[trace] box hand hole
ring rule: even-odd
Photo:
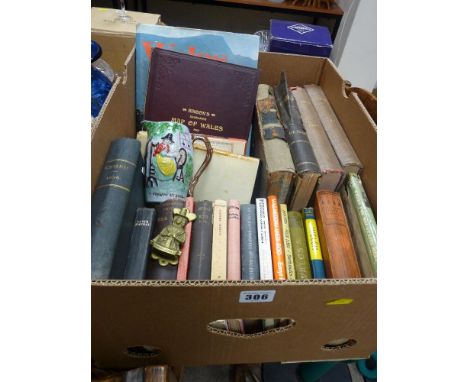
[[[292,328],[296,325],[295,319],[287,318],[251,318],[247,319],[221,319],[210,322],[207,326],[207,330],[211,333],[241,338],[250,338],[260,336],[266,334],[278,333],[290,330]]]
[[[352,347],[356,345],[357,341],[353,339],[343,338],[342,339],[338,339],[330,341],[322,346],[321,349],[323,350],[334,351]]]
[[[159,348],[149,345],[137,345],[135,346],[127,347],[125,351],[125,354],[133,358],[151,358],[156,357],[160,355],[161,351]]]

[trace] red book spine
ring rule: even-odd
[[[185,242],[182,247],[181,254],[178,265],[177,274],[177,280],[187,280],[188,267],[189,261],[189,253],[191,236],[192,226],[192,222],[189,222],[185,227],[185,234],[186,238]],[[194,209],[194,201],[193,197],[186,197],[186,209],[187,207],[191,213]]]

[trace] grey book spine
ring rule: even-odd
[[[211,263],[212,241],[212,220],[213,210],[211,201],[204,200],[195,202],[195,213],[197,216],[196,220],[192,223],[192,231],[190,251],[188,277],[189,280],[211,280]]]
[[[130,243],[130,248],[124,275],[124,279],[141,280],[145,278],[148,263],[150,254],[150,246],[149,242],[152,238],[154,227],[156,214],[154,209],[148,208],[138,208],[134,221]]]
[[[181,208],[185,207],[185,200],[179,199],[171,199],[156,205],[156,222],[153,237],[160,233],[165,226],[172,224],[173,218],[173,208]],[[176,280],[177,276],[177,265],[160,266],[159,262],[150,258],[146,274],[146,279],[163,280]]]
[[[140,144],[136,139],[122,138],[112,142],[100,175],[91,203],[91,275],[92,279],[122,278],[125,266],[132,225],[136,209],[144,205],[143,184],[143,176],[141,172],[142,160],[140,152]]]
[[[288,144],[290,149],[296,172],[300,175],[307,172],[320,173],[320,169],[302,122],[299,110],[296,101],[288,88],[285,72],[282,72],[281,77],[280,84],[274,88],[274,92],[280,118],[283,125],[286,128]]]
[[[240,225],[241,232],[241,276],[242,280],[260,280],[259,258],[257,238],[256,205],[252,204],[241,204],[241,227]]]

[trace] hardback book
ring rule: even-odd
[[[213,149],[227,152],[240,155],[245,155],[247,148],[247,141],[241,139],[229,138],[216,137],[212,136],[207,136]],[[148,141],[148,133],[144,130],[140,130],[137,134],[137,140],[141,142],[142,148],[142,155],[144,159],[146,154],[146,149]],[[194,141],[193,146],[199,148],[203,149],[206,147],[198,141]]]
[[[346,187],[347,191],[350,196],[358,219],[362,234],[372,268],[374,277],[377,277],[377,224],[373,212],[359,176],[354,173],[349,173],[348,182]]]
[[[239,200],[241,204],[245,204],[250,203],[255,185],[259,163],[258,158],[228,153],[223,151],[213,150],[211,160],[201,176],[194,191],[194,196],[195,200],[201,200],[232,199]],[[194,147],[194,173],[196,173],[204,161],[206,154],[206,149]]]
[[[145,119],[153,121],[172,121],[181,123],[187,126],[192,133],[234,138],[248,140],[258,84],[258,78],[259,74],[257,69],[231,64],[162,49],[154,48],[152,52],[145,109]]]
[[[322,278],[326,278],[325,270],[324,265],[318,233],[315,217],[314,211],[312,207],[308,207],[303,209],[303,215],[308,247],[312,273],[314,279]]]
[[[238,200],[229,200],[227,207],[227,233],[228,237],[227,244],[227,280],[241,280],[241,259],[240,228],[240,204]]]
[[[280,120],[287,131],[287,138],[296,173],[295,185],[289,203],[290,210],[300,211],[307,206],[311,198],[320,175],[320,169],[303,125],[298,107],[295,100],[288,87],[286,74],[282,71],[279,85],[274,88],[275,97],[278,108]]]
[[[321,175],[318,181],[317,190],[326,190],[333,191],[337,190],[342,183],[344,172],[330,142],[321,122],[316,110],[304,88],[300,87],[296,87],[291,90],[298,106],[304,127],[318,163],[320,169]]]
[[[268,215],[267,200],[266,198],[256,198],[257,227],[258,245],[259,256],[260,276],[261,280],[274,280],[273,271],[271,249],[270,244]]]
[[[273,270],[273,275],[275,280],[286,280],[287,278],[283,237],[280,214],[278,200],[275,195],[269,195],[267,198],[268,209],[269,225],[272,258]]]
[[[161,48],[191,55],[252,68],[257,68],[259,45],[259,37],[252,34],[246,34],[166,26],[137,24],[135,56],[136,62],[136,108],[139,115],[139,120],[144,120],[143,115],[148,84],[148,76],[150,65],[152,48]]]
[[[285,204],[280,204],[280,209],[281,221],[285,254],[285,260],[287,276],[288,279],[295,279],[296,277],[293,254],[292,243],[290,233],[288,214],[287,205]]]
[[[342,200],[351,234],[362,276],[366,278],[370,278],[375,277],[372,268],[369,256],[366,247],[361,229],[355,209],[352,203],[350,195],[348,194],[347,187],[343,187],[340,192],[340,195]]]
[[[358,263],[344,209],[339,193],[328,191],[318,191],[316,195],[314,209],[316,217],[321,246],[326,272],[328,278],[360,278],[361,274]]]
[[[321,87],[314,84],[304,86],[314,106],[321,121],[323,127],[326,132],[330,142],[340,162],[346,173],[353,172],[358,173],[363,167],[343,128],[340,123],[334,111]]]
[[[242,280],[260,280],[259,257],[257,239],[258,241],[257,233],[256,210],[256,206],[253,204],[242,204],[240,207],[240,213],[241,223],[240,227],[241,235],[241,276]]]
[[[213,227],[212,250],[211,273],[211,280],[227,280],[227,202],[219,199],[213,201]]]
[[[136,214],[133,226],[127,262],[124,274],[124,279],[141,280],[145,278],[146,272],[151,250],[149,243],[153,236],[156,215],[154,208],[138,208]]]
[[[154,237],[161,232],[163,228],[171,224],[173,220],[173,210],[176,208],[181,208],[185,207],[185,201],[181,199],[170,199],[166,201],[156,205],[156,222],[153,237]],[[173,265],[161,266],[157,260],[150,258],[150,261],[148,265],[146,277],[147,279],[162,280],[176,280],[177,276],[177,265]]]
[[[301,213],[297,211],[289,211],[288,214],[293,253],[296,275],[296,279],[301,280],[308,279],[312,279],[310,264],[305,232]]]
[[[181,255],[179,259],[177,271],[177,280],[187,280],[187,277],[189,261],[190,251],[191,235],[193,223],[190,220],[185,226],[185,241],[182,247],[181,251]],[[185,206],[190,212],[194,212],[194,201],[193,197],[186,197],[186,202]]]
[[[211,255],[212,247],[213,225],[212,221],[213,215],[212,201],[204,200],[200,201],[195,201],[195,213],[197,216],[196,220],[192,223],[192,234],[190,248],[188,279],[193,280],[211,280]]]
[[[140,145],[137,140],[128,138],[120,138],[112,142],[100,175],[91,203],[91,276],[93,280],[113,278],[118,279],[123,277],[127,259],[133,222],[137,208],[144,206],[143,177],[141,170],[143,162],[140,152]]]
[[[289,197],[292,189],[295,173],[295,169],[294,165],[286,138],[286,132],[279,120],[277,114],[278,112],[273,91],[273,87],[265,84],[258,85],[256,108],[256,119],[254,135],[255,142],[254,149],[255,156],[261,159],[259,174],[259,195],[265,197],[268,195],[276,195],[279,203],[287,203]]]

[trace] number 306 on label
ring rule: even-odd
[[[274,290],[264,290],[262,291],[242,291],[240,294],[239,302],[242,303],[253,303],[268,302],[272,302],[274,299],[276,291]]]

